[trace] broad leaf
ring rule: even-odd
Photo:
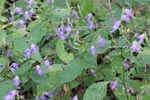
[[[58,40],[56,44],[56,52],[59,58],[63,61],[67,63],[69,63],[72,59],[73,61],[74,57],[73,54],[69,53],[68,54],[65,50],[63,41],[59,40]]]
[[[93,84],[89,86],[84,95],[84,96],[83,100],[104,100],[102,99],[106,96],[107,88],[107,83],[109,82],[101,82],[99,83],[93,83]]]

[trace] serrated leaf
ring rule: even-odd
[[[56,44],[56,52],[59,58],[63,61],[67,63],[68,63],[74,59],[74,57],[72,53],[67,53],[65,50],[63,41],[59,40],[58,40]]]
[[[107,90],[107,86],[108,82],[102,82],[98,83],[93,83],[93,84],[89,86],[84,95],[83,100],[103,100],[103,99],[106,95]]]

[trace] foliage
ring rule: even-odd
[[[0,100],[22,100],[23,97],[26,100],[82,100],[148,100],[150,95],[150,57],[150,32],[149,28],[150,24],[150,0],[1,0],[0,3],[0,90],[1,88],[0,96]]]

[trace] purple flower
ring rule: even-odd
[[[43,96],[42,95],[41,100],[47,100],[49,99],[45,96]]]
[[[122,15],[121,19],[126,22],[128,22],[130,19],[130,17],[126,15]]]
[[[100,38],[98,41],[98,45],[100,46],[104,46],[106,42],[104,38]]]
[[[39,97],[37,97],[33,100],[39,100]]]
[[[27,57],[30,57],[32,54],[32,50],[28,48],[24,51],[24,55]]]
[[[133,41],[131,46],[130,47],[131,51],[134,52],[138,53],[140,51],[139,44],[135,41]]]
[[[37,45],[33,44],[31,44],[30,47],[32,51],[33,52],[37,51],[39,47]]]
[[[52,3],[52,0],[48,0],[49,3]]]
[[[118,81],[111,81],[110,84],[111,89],[114,90],[116,87],[118,83]]]
[[[79,100],[77,96],[78,95],[74,96],[72,100]]]
[[[22,8],[18,7],[16,7],[16,11],[18,14],[22,14]]]
[[[7,56],[10,57],[11,57],[12,53],[13,52],[9,49],[7,52]]]
[[[24,15],[23,16],[26,20],[30,19],[30,15],[28,11],[25,11]]]
[[[117,21],[114,21],[112,29],[112,32],[116,31],[119,27],[120,26],[120,22],[116,20]]]
[[[52,93],[50,92],[44,92],[44,95],[48,97],[51,97],[52,95]]]
[[[17,63],[12,63],[10,68],[11,72],[13,72],[18,69],[19,64]]]
[[[86,25],[90,28],[88,29],[94,29],[95,27],[94,23],[91,21]]]
[[[60,32],[56,34],[59,39],[64,40],[65,40],[66,36],[63,32]]]
[[[34,0],[28,0],[27,3],[30,7],[32,4],[33,4]]]
[[[127,69],[131,67],[130,66],[129,60],[125,60],[123,65],[125,65],[123,66]]]
[[[4,98],[4,100],[12,100],[12,97],[10,95],[6,95]]]
[[[9,91],[8,93],[4,98],[4,100],[11,100],[15,99],[16,95],[18,92],[17,90],[11,90],[13,91]]]
[[[31,9],[28,11],[30,16],[32,16],[34,14],[34,10],[32,9]]]
[[[91,13],[88,13],[85,17],[86,20],[90,21],[90,19],[92,15]]]
[[[22,82],[20,81],[18,76],[14,76],[16,77],[13,79],[13,84],[17,86]]]
[[[36,65],[36,72],[38,75],[42,75],[43,73],[43,71],[40,65]]]
[[[72,17],[75,18],[79,15],[78,14],[76,10],[73,10],[72,13]]]
[[[22,20],[19,20],[19,24],[23,27],[27,26],[26,25],[26,22]]]
[[[144,42],[145,36],[144,34],[136,34],[136,36],[139,40],[139,44],[142,44]]]
[[[90,75],[94,75],[95,74],[95,70],[94,69],[90,69]]]
[[[124,12],[124,14],[130,17],[132,16],[132,10],[130,9],[125,9]]]
[[[66,32],[68,36],[70,34],[72,29],[71,30],[71,26],[67,26],[66,28]]]
[[[46,67],[48,68],[52,63],[53,62],[51,62],[45,58],[44,57],[43,61]]]
[[[89,50],[91,54],[94,54],[92,55],[96,54],[97,49],[96,49],[94,45],[93,44],[90,48],[90,50]]]

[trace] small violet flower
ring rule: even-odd
[[[118,83],[118,81],[111,81],[110,84],[111,89],[114,90],[116,87]]]
[[[74,96],[72,100],[79,100],[77,96],[78,95]]]
[[[28,0],[27,3],[30,7],[32,4],[33,4],[34,0]]]
[[[4,98],[4,100],[14,100],[16,96],[16,94],[19,92],[16,90],[11,90],[13,91],[9,91],[8,93]]]
[[[20,81],[18,76],[14,76],[16,77],[13,79],[13,84],[17,86],[22,82]]]
[[[123,66],[127,69],[131,67],[130,66],[129,60],[125,60],[123,65],[125,65]]]
[[[143,43],[145,38],[145,34],[136,34],[136,36],[139,40],[139,44],[142,44]]]
[[[106,42],[104,38],[100,38],[98,41],[98,45],[100,46],[104,46]]]
[[[119,30],[120,22],[116,20],[117,21],[114,21],[112,29],[112,32],[116,31],[118,28]]]
[[[45,58],[44,57],[43,61],[46,67],[48,68],[52,63],[53,62],[51,62]]]
[[[131,47],[130,45],[131,52],[135,52],[138,53],[140,51],[139,44],[135,41],[133,41]]]
[[[90,48],[89,52],[94,55],[95,54],[96,54],[97,49],[96,49],[94,45],[93,44]]]
[[[32,50],[28,48],[26,50],[25,48],[24,55],[26,57],[30,57],[32,54]]]
[[[51,97],[52,95],[52,93],[50,92],[44,92],[44,95],[48,97]]]
[[[90,20],[92,16],[91,12],[90,14],[89,12],[85,17],[86,20],[90,21]]]
[[[7,52],[7,56],[10,57],[11,57],[12,53],[13,52],[9,49]]]
[[[94,75],[95,74],[95,70],[94,69],[90,69],[90,75]]]
[[[25,11],[24,15],[23,16],[26,20],[30,19],[30,15],[28,11]]]
[[[19,20],[19,25],[20,23],[21,27],[26,27],[26,22],[23,20]]]
[[[28,11],[30,16],[34,15],[34,13],[35,13],[33,9],[31,9]]]
[[[132,18],[132,10],[130,9],[125,9],[124,11],[124,15],[122,15],[121,19],[126,22],[129,22],[130,18],[131,16]]]
[[[16,7],[16,11],[18,14],[22,14],[22,8],[18,7]]]
[[[52,3],[52,0],[48,0],[48,3]]]
[[[132,10],[130,9],[125,9],[124,12],[124,14],[130,17],[132,16]]]
[[[130,18],[126,15],[122,15],[121,19],[126,22],[129,22]]]
[[[66,32],[68,36],[70,34],[72,29],[71,30],[71,26],[67,26],[66,28]]]
[[[91,21],[86,25],[90,28],[88,29],[94,29],[95,27],[94,23]]]
[[[42,75],[43,73],[43,71],[40,65],[36,65],[36,72],[38,75]]]
[[[49,99],[45,96],[42,96],[40,100],[47,100]]]
[[[13,72],[18,69],[19,64],[17,63],[12,63],[10,68],[11,72]]]
[[[33,44],[31,44],[30,47],[32,51],[33,52],[37,51],[39,47],[37,45]]]

